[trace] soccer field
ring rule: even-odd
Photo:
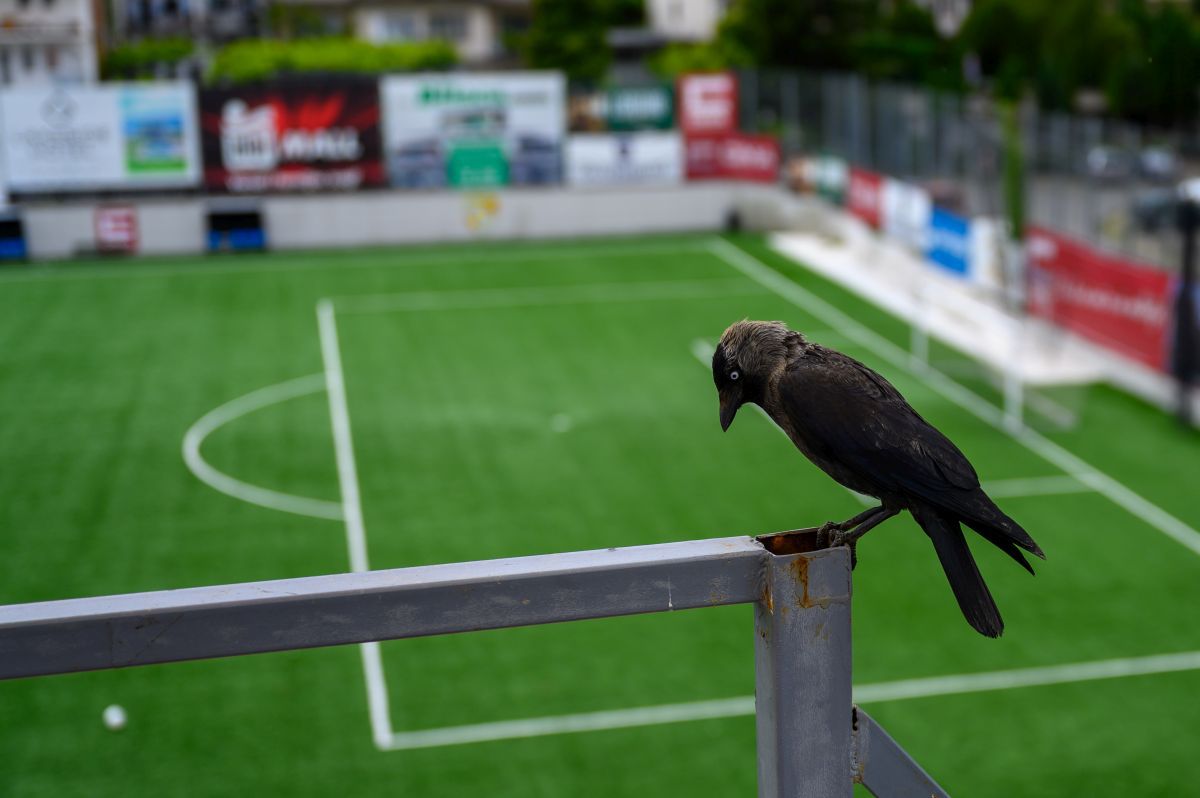
[[[746,412],[722,435],[706,353],[729,322],[745,317],[779,319],[878,368],[971,458],[996,501],[1027,528],[1049,555],[1034,579],[977,537],[972,546],[1008,625],[1000,641],[981,638],[962,619],[929,542],[906,514],[871,533],[860,546],[853,607],[856,699],[952,794],[965,796],[1188,795],[1200,781],[1200,507],[1195,498],[1200,442],[1160,412],[1106,387],[1088,388],[1071,431],[1006,433],[988,388],[913,369],[903,349],[907,326],[771,252],[759,237],[664,237],[90,263],[0,272],[0,604],[765,532],[848,518],[864,505],[805,461],[761,414]],[[335,795],[466,796],[754,795],[753,608],[738,606],[0,683],[0,796]],[[125,706],[129,726],[114,734],[100,720],[105,705]]]

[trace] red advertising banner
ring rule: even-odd
[[[118,253],[116,252],[132,253],[137,251],[139,242],[139,228],[136,208],[129,205],[100,205],[94,209],[94,230],[96,249],[102,252]]]
[[[1031,314],[1047,319],[1124,356],[1161,370],[1166,367],[1171,312],[1170,303],[1170,277],[1162,271],[1099,252],[1085,245],[1043,228],[1032,227],[1027,233],[1028,279],[1028,309]]]
[[[884,179],[880,174],[852,166],[850,172],[846,200],[846,207],[850,212],[875,229],[879,229],[882,224],[883,189]]]
[[[738,87],[736,75],[726,72],[716,73],[696,73],[683,75],[679,78],[677,91],[679,125],[685,134],[712,134],[729,133],[737,130],[738,104]]]
[[[376,81],[339,78],[298,83],[277,82],[204,90],[200,96],[202,140],[206,186],[211,190],[237,193],[308,190],[354,189],[385,184],[380,127],[380,105]]]
[[[767,182],[774,182],[778,179],[780,167],[780,151],[778,141],[769,136],[733,133],[722,135],[688,136],[685,143],[686,151],[686,175],[688,180],[707,179],[728,179]]]

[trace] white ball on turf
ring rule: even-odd
[[[114,704],[105,708],[102,715],[105,726],[109,729],[115,731],[119,731],[125,727],[127,720],[127,716],[125,710],[119,705]]]

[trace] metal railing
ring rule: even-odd
[[[818,549],[815,529],[758,537],[739,537],[386,570],[6,606],[0,608],[0,678],[14,678],[665,611],[754,603],[759,796],[851,797],[854,783],[862,783],[876,796],[947,795],[864,711],[851,704],[851,567],[846,547]]]

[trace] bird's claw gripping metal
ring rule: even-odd
[[[835,522],[829,521],[817,529],[816,541],[819,548],[833,548],[846,545],[850,550],[851,564],[852,569],[856,566],[857,562],[856,550],[857,538],[851,531],[847,531],[845,522]]]

